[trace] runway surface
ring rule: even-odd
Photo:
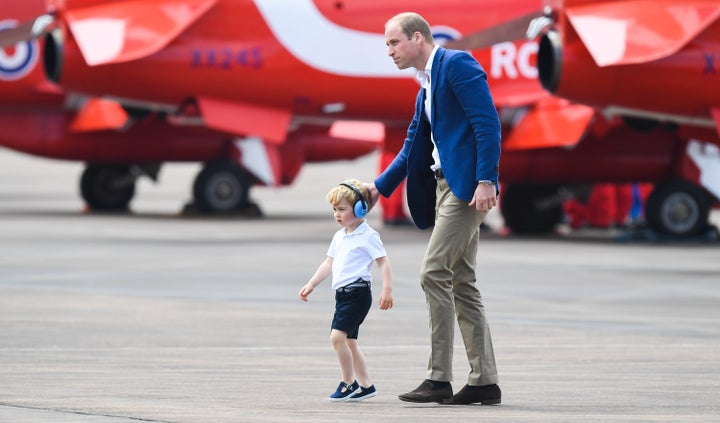
[[[396,396],[417,386],[425,376],[428,348],[427,313],[418,281],[419,267],[429,233],[406,227],[382,227],[377,210],[370,213],[369,223],[380,231],[393,267],[395,308],[384,312],[373,306],[359,337],[379,396],[361,403],[330,403],[327,398],[339,382],[339,368],[328,337],[333,301],[329,280],[316,289],[306,304],[296,294],[324,257],[335,226],[323,195],[336,183],[350,176],[369,181],[377,167],[373,155],[354,161],[306,166],[293,187],[256,189],[252,195],[266,215],[258,219],[180,217],[178,213],[189,195],[197,164],[170,165],[161,172],[159,185],[141,181],[131,215],[86,214],[76,191],[81,164],[43,160],[0,149],[0,423],[59,422],[335,422],[339,421],[412,422],[716,422],[720,410],[720,243],[619,243],[612,232],[599,231],[530,238],[484,233],[480,242],[478,282],[492,329],[503,394],[502,406],[448,406],[403,403]],[[455,339],[455,391],[464,386],[468,369],[459,333]],[[503,222],[494,212],[489,222],[496,230]]]

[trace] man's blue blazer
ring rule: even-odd
[[[432,130],[424,112],[425,89],[420,88],[416,99],[414,116],[409,126],[407,136],[401,150],[381,175],[376,178],[375,184],[380,194],[387,198],[407,176],[407,201],[414,222],[421,230],[434,226],[435,216],[436,181],[430,167],[433,163],[432,154],[431,129],[438,148],[442,169],[450,189],[455,196],[470,203],[479,180],[494,180],[498,189],[501,131],[498,115],[490,93],[487,76],[481,65],[468,52],[446,49],[439,47],[433,62],[431,73],[433,102],[432,113]]]

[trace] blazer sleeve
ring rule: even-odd
[[[424,91],[421,87],[416,98],[415,112],[414,116],[409,126],[406,138],[401,149],[390,164],[374,181],[376,187],[379,193],[385,197],[389,197],[408,175],[408,160],[414,139],[418,130],[420,119],[422,119],[422,103],[424,100]]]

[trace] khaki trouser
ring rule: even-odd
[[[498,378],[490,331],[486,319],[481,295],[476,286],[475,268],[479,235],[479,227],[487,213],[478,211],[452,194],[445,179],[439,179],[437,188],[436,221],[427,248],[421,274],[421,284],[426,296],[429,313],[431,337],[431,353],[429,361],[427,378],[436,381],[453,381],[452,367],[455,320],[456,315],[471,370],[468,379],[468,385],[484,385],[498,383]]]

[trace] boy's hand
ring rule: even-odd
[[[301,300],[305,301],[309,300],[306,298],[313,292],[314,288],[308,284],[307,284],[299,291],[299,296]]]
[[[393,300],[391,292],[388,290],[383,290],[380,297],[379,305],[381,310],[387,310],[393,307]]]

